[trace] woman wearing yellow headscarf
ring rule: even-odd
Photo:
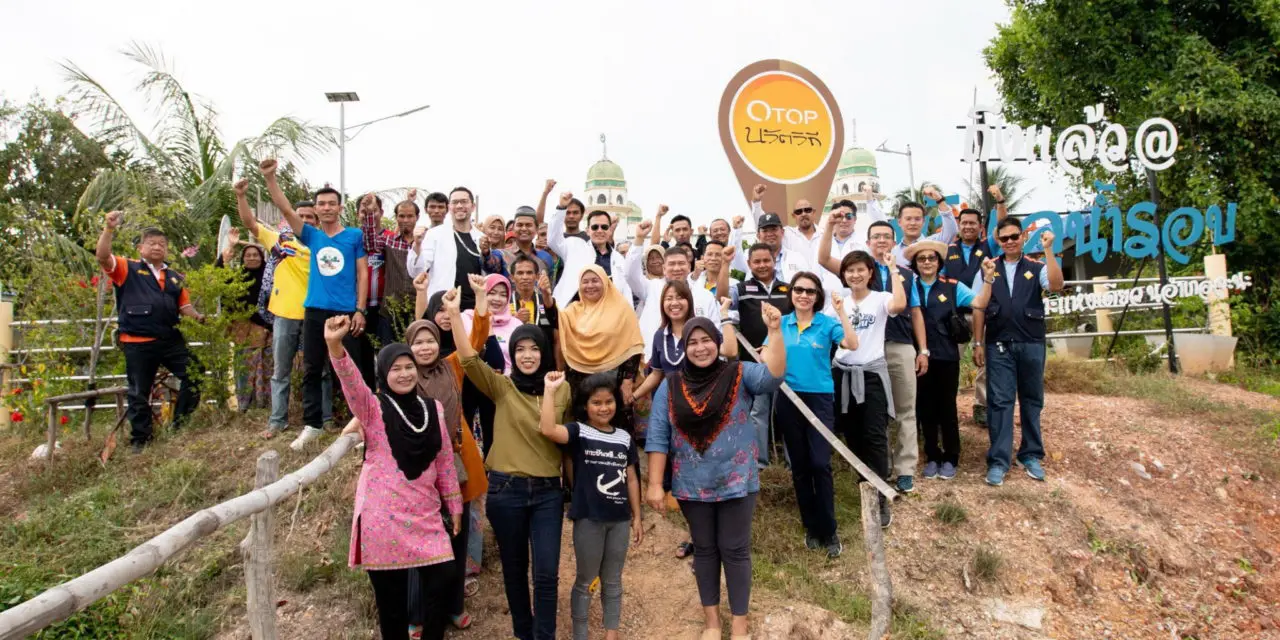
[[[566,378],[573,392],[588,375],[615,370],[625,404],[630,404],[644,345],[637,316],[629,301],[616,287],[600,266],[591,265],[583,269],[579,277],[579,297],[560,313],[560,341],[562,353],[567,367]]]

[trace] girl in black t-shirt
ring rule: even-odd
[[[554,390],[565,382],[564,372],[551,372],[546,375],[540,426],[541,433],[554,442],[567,446],[572,457],[575,480],[569,518],[574,521],[573,535],[577,572],[571,598],[574,640],[586,640],[591,585],[598,577],[601,582],[603,617],[607,640],[616,640],[619,636],[622,588],[621,575],[631,535],[638,544],[642,538],[640,495],[637,472],[638,454],[629,433],[613,424],[622,400],[613,375],[597,373],[585,379],[576,397],[575,416],[579,421],[565,425],[555,423]]]

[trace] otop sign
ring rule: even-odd
[[[804,67],[782,60],[765,60],[748,65],[736,74],[722,95],[719,120],[721,140],[744,194],[748,200],[755,184],[764,183],[773,187],[766,193],[764,206],[767,211],[779,212],[796,199],[803,197],[814,203],[824,203],[834,176],[843,142],[842,120],[837,104],[825,84]]]

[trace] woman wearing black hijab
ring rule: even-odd
[[[786,369],[786,348],[782,340],[780,311],[767,303],[762,305],[761,317],[770,334],[759,364],[719,358],[723,336],[709,319],[699,317],[686,322],[682,336],[685,357],[678,370],[668,374],[655,393],[645,446],[650,470],[664,468],[669,455],[673,457],[671,491],[687,521],[693,541],[695,575],[705,620],[702,640],[721,638],[720,579],[722,567],[730,602],[733,639],[748,638],[747,620],[751,581],[751,521],[759,486],[755,432],[749,413],[755,396],[774,392],[780,385]],[[657,511],[666,508],[661,474],[650,472],[645,500]]]
[[[492,446],[494,433],[495,409],[493,401],[478,391],[470,380],[466,379],[463,384],[462,397],[464,414],[469,421],[478,413],[479,419],[472,423],[480,430],[472,433],[480,442],[483,454],[486,458]],[[429,320],[441,329],[440,357],[444,358],[456,351],[451,321],[442,299],[446,292],[436,292],[422,307],[425,296],[426,280],[423,273],[413,282],[418,289],[418,304],[423,310],[419,315],[421,320]],[[481,359],[500,374],[505,368],[505,361],[501,346],[496,337],[490,335],[481,354]]]
[[[236,389],[237,405],[241,411],[246,411],[252,406],[270,409],[271,397],[270,383],[273,370],[271,326],[263,317],[258,304],[264,282],[266,267],[264,252],[257,244],[243,244],[239,259],[239,269],[249,283],[249,288],[239,301],[247,309],[254,311],[248,320],[236,323],[232,328],[232,340],[240,348],[236,360]],[[232,241],[218,258],[217,267],[229,267],[232,261],[232,249],[239,234],[232,233]]]
[[[466,377],[496,405],[494,441],[486,459],[489,484],[485,511],[498,543],[505,590],[516,638],[552,638],[556,632],[557,589],[564,500],[561,481],[561,451],[555,443],[541,435],[539,427],[545,375],[554,368],[554,355],[544,333],[537,325],[520,325],[508,339],[512,365],[509,379],[478,358],[461,324],[460,293],[453,289],[443,298],[455,336],[454,340]],[[570,398],[567,384],[554,390],[554,419],[562,423]],[[484,278],[473,275],[468,279],[479,300],[484,298]],[[533,599],[531,604],[528,578],[531,548],[532,552]],[[488,305],[476,305],[476,318],[488,315]]]
[[[324,332],[332,364],[348,404],[358,422],[347,429],[365,438],[364,462],[357,487],[349,557],[349,566],[367,569],[374,591],[383,638],[405,637],[409,626],[408,601],[409,571],[415,568],[421,580],[420,603],[426,612],[421,637],[434,640],[443,639],[448,618],[447,596],[455,562],[449,533],[444,526],[442,504],[451,517],[451,530],[455,536],[461,531],[462,501],[452,446],[440,401],[428,402],[417,393],[418,371],[410,346],[396,342],[382,348],[376,359],[377,394],[371,392],[341,343],[351,324],[347,315],[328,319]]]

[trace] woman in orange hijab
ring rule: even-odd
[[[625,405],[630,405],[636,376],[643,352],[643,343],[638,318],[630,302],[616,287],[600,266],[591,265],[583,269],[579,277],[579,299],[570,304],[560,315],[561,350],[567,367],[566,378],[574,392],[588,375],[615,370]]]

